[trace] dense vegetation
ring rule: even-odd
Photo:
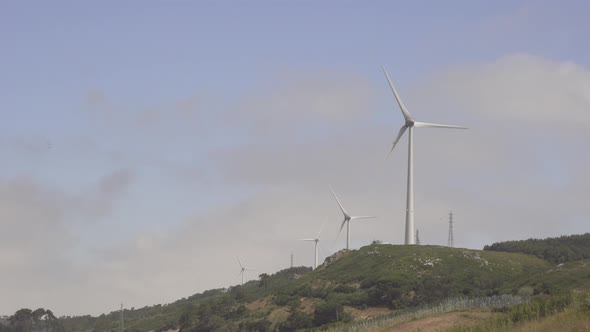
[[[135,309],[125,309],[123,313],[125,318],[125,331],[165,331],[172,329],[180,328],[184,331],[230,331],[241,330],[264,331],[270,328],[270,323],[263,313],[250,311],[244,305],[273,293],[291,284],[296,280],[292,277],[308,273],[312,270],[307,267],[295,267],[280,271],[272,275],[262,274],[260,280],[248,282],[242,286],[211,290],[165,305],[159,305]],[[119,331],[120,312],[115,311],[96,317],[86,316],[62,317],[63,325],[66,332],[102,331]]]
[[[582,321],[586,324],[579,329],[587,330],[587,325],[590,318],[590,292],[585,291],[583,292],[566,292],[558,295],[548,296],[540,296],[533,298],[527,303],[520,304],[510,307],[499,308],[496,311],[502,314],[480,324],[474,326],[466,327],[459,326],[450,330],[454,332],[475,332],[508,331],[515,328],[522,329],[526,328],[527,322],[536,321],[541,323],[534,326],[532,330],[536,331],[543,330],[553,331],[558,330],[562,331],[571,330],[576,330],[576,324]],[[548,324],[543,322],[545,318],[565,311],[569,311],[566,319],[562,321],[560,325],[546,326]],[[564,326],[564,322],[572,325],[571,329]]]
[[[41,308],[34,310],[23,308],[16,312],[6,320],[0,321],[0,332],[27,332],[31,331],[36,332],[46,331],[55,332],[60,332],[64,331],[60,321],[54,315],[52,311]]]
[[[533,255],[546,260],[555,264],[568,262],[586,259],[590,259],[590,233],[579,235],[562,236],[557,238],[537,239],[532,239],[516,241],[510,241],[495,243],[491,245],[486,245],[483,250],[490,251],[515,252]]]
[[[521,277],[547,270],[550,266],[545,261],[526,255],[489,252],[433,246],[410,246],[372,245],[345,254],[328,268],[322,269],[306,277],[313,278],[316,285],[323,281],[340,284],[334,290],[339,300],[351,305],[386,306],[396,309],[440,301],[450,297],[468,296],[472,297],[496,295],[511,290],[505,289],[506,284]],[[358,287],[354,292],[347,292],[340,289],[353,286]]]
[[[541,274],[537,274],[529,275],[521,279],[514,280],[511,284],[514,292],[518,289],[528,288],[532,288],[532,294],[553,294],[565,292],[574,289],[590,289],[590,259],[586,260],[565,263],[555,266]]]

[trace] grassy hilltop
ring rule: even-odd
[[[329,267],[320,269],[307,277],[342,284],[359,283],[360,289],[384,285],[396,285],[405,294],[413,292],[414,302],[430,302],[452,296],[478,296],[498,294],[507,288],[512,280],[547,270],[551,265],[545,261],[525,254],[494,252],[452,248],[437,246],[413,246],[371,245],[345,254]],[[382,301],[381,305],[392,305]]]

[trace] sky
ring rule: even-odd
[[[20,308],[50,308],[57,316],[108,313],[123,303],[127,308],[167,303],[208,289],[233,286],[240,282],[237,255],[246,266],[257,269],[245,275],[247,280],[288,267],[293,252],[295,265],[313,265],[313,244],[296,240],[321,234],[321,259],[345,246],[345,234],[338,234],[342,217],[328,187],[332,185],[350,214],[378,216],[351,222],[351,246],[355,249],[377,240],[400,245],[404,239],[407,136],[388,158],[388,152],[403,120],[379,66],[385,65],[410,113],[419,121],[468,126],[468,131],[419,128],[415,130],[415,220],[422,244],[446,245],[448,211],[455,214],[455,246],[477,249],[497,241],[558,236],[588,232],[590,170],[590,59],[588,5],[586,1],[415,1],[410,3],[398,1],[9,1],[0,2],[0,186],[0,314],[11,314]]]

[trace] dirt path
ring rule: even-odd
[[[444,331],[452,326],[461,325],[470,325],[475,324],[489,318],[493,314],[490,312],[484,312],[470,311],[468,312],[455,312],[443,314],[436,316],[432,316],[417,320],[395,325],[388,327],[381,327],[370,330],[372,332],[379,332],[394,331],[409,332]]]

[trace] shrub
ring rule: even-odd
[[[315,325],[321,325],[342,320],[344,317],[344,313],[343,306],[336,302],[324,302],[316,306],[314,313],[314,321]]]
[[[265,319],[259,319],[261,320],[252,321],[248,321],[241,324],[240,325],[240,330],[252,331],[267,332],[271,331],[271,327],[272,323],[269,320]]]
[[[520,296],[531,296],[534,294],[534,290],[533,288],[529,286],[524,286],[526,287],[522,287],[519,289],[517,294]]]
[[[290,295],[284,293],[280,293],[278,294],[272,298],[273,303],[276,305],[280,306],[284,306],[294,299],[294,297]]]
[[[278,328],[280,332],[288,332],[295,331],[301,329],[309,328],[313,327],[313,319],[312,315],[297,310],[292,313],[285,322],[281,324]]]
[[[345,293],[353,293],[357,290],[356,289],[355,287],[343,284],[341,284],[334,288],[334,292]]]
[[[370,288],[375,285],[375,280],[371,278],[365,278],[367,279],[363,279],[360,283],[360,288],[362,289],[366,289]]]

